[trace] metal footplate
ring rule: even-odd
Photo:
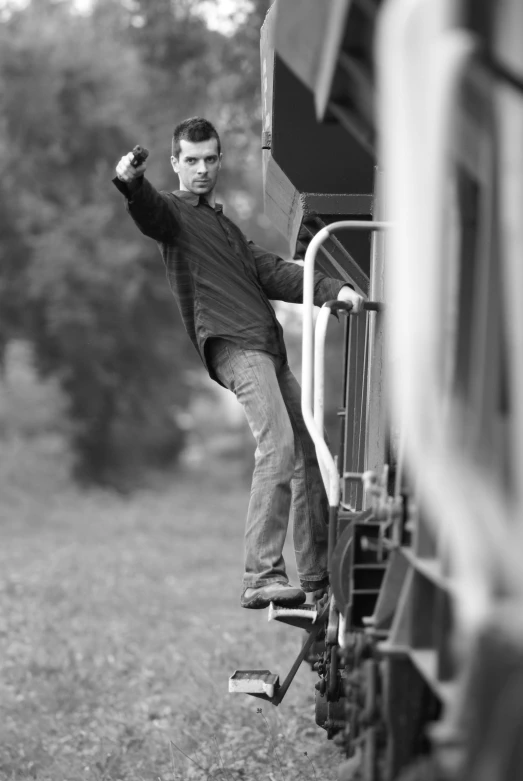
[[[310,604],[306,604],[293,608],[276,605],[271,602],[268,615],[268,621],[277,621],[310,631],[317,619],[318,615],[316,607]]]
[[[267,700],[276,706],[280,704],[293,680],[300,665],[308,656],[310,649],[323,629],[328,617],[329,607],[329,601],[320,608],[319,613],[311,624],[312,619],[308,618],[310,632],[290,670],[282,684],[279,683],[279,676],[274,674],[267,670],[236,670],[229,680],[229,693],[244,693]],[[283,608],[291,613],[305,610],[303,606],[296,609]],[[312,615],[311,611],[306,609],[307,616]]]
[[[272,700],[276,691],[279,687],[279,675],[273,674],[268,670],[236,670],[229,679],[229,693],[241,693],[259,697],[265,699]]]

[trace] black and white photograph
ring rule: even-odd
[[[519,0],[0,0],[0,781],[523,781],[523,3]]]

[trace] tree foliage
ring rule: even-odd
[[[169,161],[170,135],[174,124],[190,114],[208,115],[223,130],[228,169],[224,182],[234,202],[242,192],[248,200],[253,168],[258,164],[259,100],[257,63],[259,24],[266,4],[260,0],[233,39],[210,30],[189,0],[100,0],[89,14],[78,14],[69,0],[33,0],[27,7],[14,9],[0,25],[0,87],[5,100],[0,132],[0,203],[6,227],[0,238],[0,352],[9,339],[22,336],[32,342],[40,372],[58,377],[68,398],[79,475],[89,480],[114,483],[144,464],[170,462],[184,444],[176,413],[187,404],[191,390],[189,370],[202,365],[186,337],[166,280],[158,249],[138,233],[124,212],[123,200],[111,183],[115,162],[138,141],[151,149],[150,177],[159,187],[174,188]],[[249,220],[261,205],[257,204],[242,216]]]

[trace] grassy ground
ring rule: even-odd
[[[300,632],[289,627],[268,625],[265,611],[245,611],[239,607],[243,522],[249,487],[227,467],[212,475],[185,474],[126,498],[99,491],[83,493],[70,484],[62,438],[49,434],[30,441],[10,433],[3,442],[0,481],[0,779],[131,781],[173,781],[199,779],[295,781],[333,781],[340,758],[336,748],[314,724],[313,673],[304,665],[286,699],[278,709],[255,698],[227,695],[227,678],[235,668],[262,667],[285,675],[300,646]]]

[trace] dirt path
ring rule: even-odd
[[[58,454],[36,454],[23,446],[11,454],[0,475],[0,528],[3,540],[0,557],[0,779],[131,781],[177,781],[181,779],[246,779],[250,781],[334,781],[339,752],[313,724],[313,674],[304,666],[285,701],[278,709],[253,698],[227,695],[227,680],[234,668],[263,667],[285,675],[300,646],[299,630],[266,624],[266,611],[243,611],[239,606],[243,520],[249,489],[233,479],[181,477],[168,489],[143,491],[129,500],[100,492],[81,494],[69,484]]]

